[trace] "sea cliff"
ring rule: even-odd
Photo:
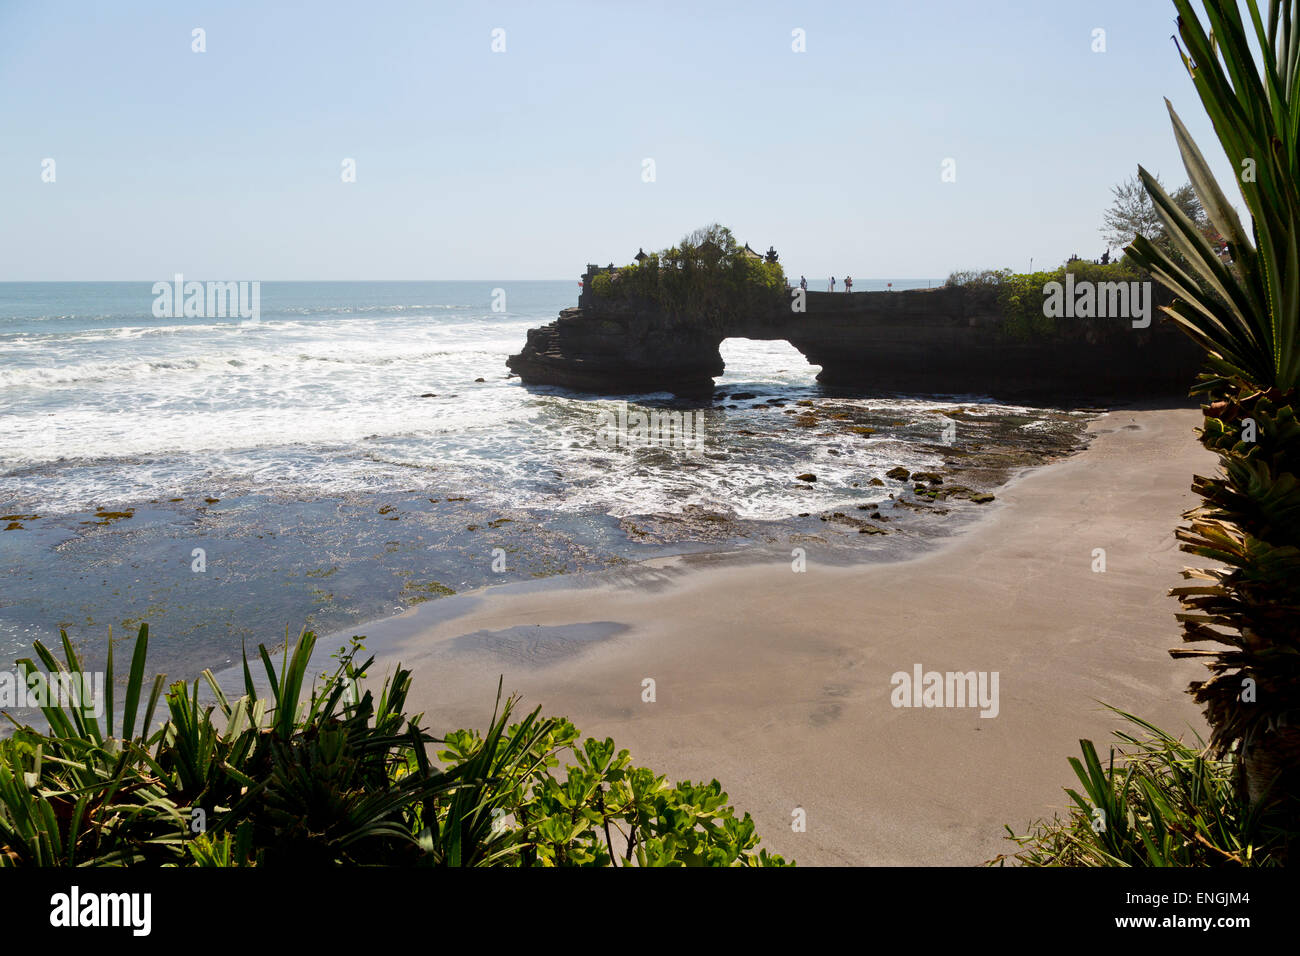
[[[651,301],[602,298],[585,290],[577,307],[563,310],[555,321],[529,331],[524,349],[507,360],[508,367],[527,385],[550,385],[596,393],[625,394],[666,391],[682,395],[707,395],[724,368],[718,345],[730,337],[788,341],[821,370],[816,379],[824,385],[879,392],[934,394],[983,393],[999,398],[1077,401],[1185,394],[1200,366],[1201,355],[1185,336],[1153,310],[1148,327],[1135,327],[1130,318],[1056,318],[1050,330],[1026,331],[1008,320],[992,290],[975,286],[892,292],[806,293],[800,312],[793,298],[789,307],[702,323],[668,315]]]

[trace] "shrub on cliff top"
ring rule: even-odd
[[[650,255],[639,263],[595,276],[590,286],[594,296],[608,300],[630,302],[641,300],[652,303],[675,319],[708,327],[720,327],[730,318],[774,312],[784,306],[786,293],[785,273],[779,263],[763,261],[748,254],[727,227],[712,223],[685,236],[677,245]]]
[[[1073,276],[1074,283],[1132,282],[1147,278],[1125,259],[1105,265],[1083,260],[1066,263],[1054,270],[1029,273],[1015,273],[1008,269],[953,272],[944,283],[947,288],[959,287],[986,293],[994,300],[1004,319],[1001,329],[1005,335],[1016,341],[1063,336],[1071,333],[1094,336],[1127,331],[1131,326],[1127,318],[1054,318],[1044,313],[1045,289],[1050,282],[1065,284],[1067,273]]]
[[[951,272],[944,284],[944,288],[982,286],[996,286],[1000,284],[1013,274],[1010,269],[986,269],[984,270],[962,270]]]
[[[319,865],[510,866],[673,866],[786,865],[781,858],[759,849],[750,815],[737,816],[718,782],[671,785],[648,769],[635,767],[610,739],[583,738],[565,718],[543,718],[536,709],[515,724],[510,719],[516,698],[507,699],[483,734],[462,730],[434,739],[405,708],[412,674],[398,666],[376,696],[360,686],[373,659],[357,663],[358,639],[337,654],[337,669],[313,683],[308,672],[316,637],[304,632],[277,669],[266,647],[258,649],[272,698],[257,693],[246,655],[243,666],[244,693],[232,701],[207,670],[193,685],[144,679],[149,629],[140,627],[123,696],[116,705],[111,646],[99,716],[82,706],[43,705],[49,731],[23,726],[0,744],[0,866],[166,865],[179,866]],[[18,663],[29,686],[44,673],[66,675],[74,686],[83,666],[64,634],[64,662],[36,642],[41,668],[28,659]],[[155,728],[154,714],[160,703],[168,718]],[[203,683],[210,703],[199,700]]]

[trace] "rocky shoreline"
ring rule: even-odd
[[[747,540],[776,549],[813,543],[836,555],[837,562],[851,563],[862,557],[863,535],[893,537],[892,552],[923,547],[926,539],[948,536],[995,499],[997,490],[1019,472],[1073,455],[1087,446],[1087,424],[1105,409],[1001,411],[976,404],[959,404],[899,420],[899,411],[886,405],[876,407],[851,399],[800,400],[792,403],[747,392],[719,392],[714,401],[759,399],[749,408],[770,411],[774,433],[800,428],[830,442],[847,436],[858,442],[897,441],[914,458],[917,452],[940,459],[939,464],[913,471],[899,464],[879,476],[852,483],[840,507],[801,512],[781,522],[748,521],[718,509],[690,508],[672,515],[641,515],[622,518],[620,525],[632,540],[663,544],[683,540],[720,543]],[[790,474],[791,485],[810,487],[819,481],[814,470]]]
[[[719,432],[709,456],[730,461],[746,454],[735,443],[754,441],[760,449],[787,432],[813,438],[805,457],[790,458],[789,489],[809,496],[809,507],[778,520],[745,518],[723,504],[616,516],[599,513],[566,514],[485,501],[466,489],[449,488],[301,499],[244,492],[145,499],[68,514],[5,513],[0,531],[23,571],[6,578],[6,617],[28,634],[43,634],[52,623],[65,628],[98,660],[110,626],[120,634],[147,620],[159,636],[158,663],[175,676],[221,665],[237,654],[240,640],[256,643],[303,624],[330,631],[493,584],[588,572],[606,572],[680,554],[711,563],[776,556],[787,562],[796,547],[826,564],[893,561],[926,551],[984,513],[1007,480],[1021,470],[1072,454],[1083,446],[1089,413],[967,405],[918,409],[842,398],[792,399],[757,389],[719,393],[711,405],[725,415],[744,415],[743,427]],[[856,447],[884,449],[862,457],[860,480],[834,482],[824,466],[853,455]],[[881,456],[910,466],[881,467]],[[944,423],[952,423],[951,441],[944,442]]]

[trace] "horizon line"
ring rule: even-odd
[[[564,278],[504,278],[440,279],[373,279],[363,278],[341,279],[277,279],[237,280],[195,279],[187,281],[238,281],[283,282],[339,283],[358,282],[544,282],[558,282],[581,281],[581,273],[576,279]],[[165,282],[172,279],[0,279],[0,284],[111,283],[122,283],[127,284]],[[854,281],[930,281],[947,278],[944,276],[888,277],[859,279]]]

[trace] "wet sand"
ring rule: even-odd
[[[766,846],[806,865],[970,865],[1014,849],[1003,833],[1064,806],[1078,739],[1091,736],[1103,749],[1119,722],[1099,701],[1130,710],[1175,733],[1204,727],[1184,688],[1203,668],[1167,656],[1179,639],[1170,589],[1186,561],[1172,534],[1182,512],[1193,505],[1191,476],[1214,466],[1193,435],[1200,414],[1193,409],[1115,410],[1089,425],[1095,439],[1085,452],[1014,478],[980,520],[942,547],[912,560],[854,567],[819,565],[815,546],[798,574],[789,559],[757,565],[692,567],[676,558],[597,584],[577,578],[534,589],[491,588],[431,604],[356,632],[370,635],[381,673],[399,659],[416,673],[411,703],[434,731],[487,724],[499,675],[526,707],[569,716],[586,735],[611,736],[638,761],[675,780],[719,778],[739,810],[753,814]],[[997,716],[983,717],[975,707],[895,707],[891,675],[923,671],[998,672]],[[806,833],[790,828],[796,807],[806,811]],[[645,679],[654,680],[655,702],[643,701]],[[1098,548],[1105,550],[1106,571],[1095,571]]]

